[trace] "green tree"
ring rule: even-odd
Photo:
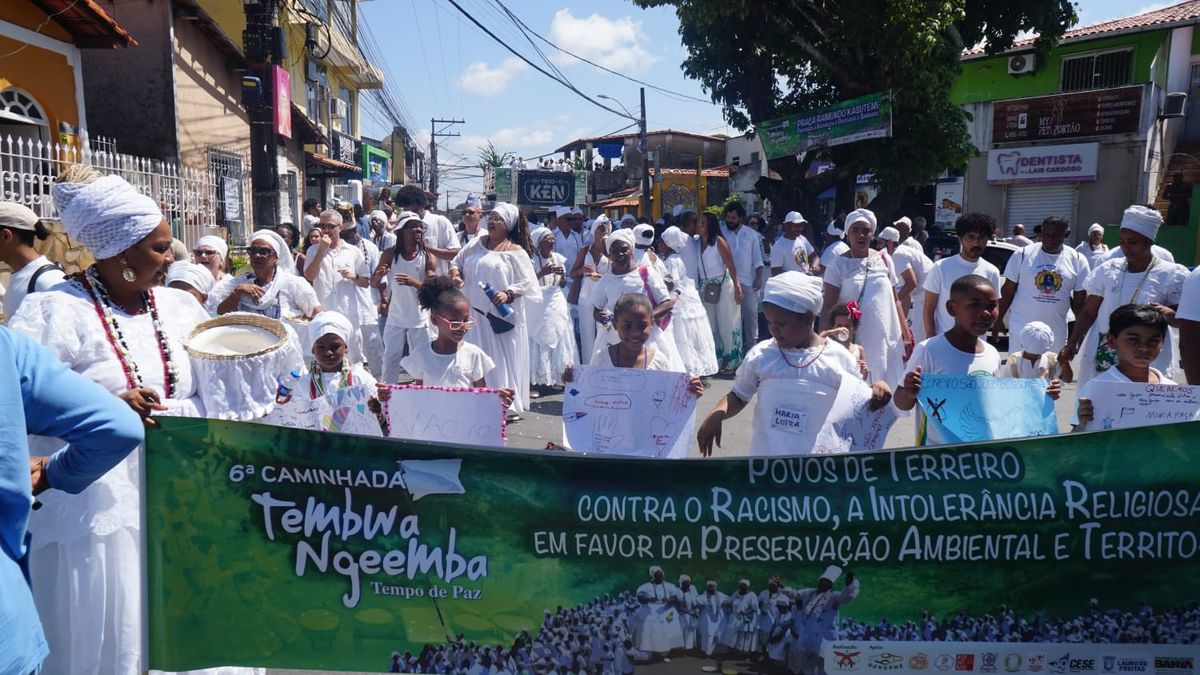
[[[498,152],[491,141],[488,140],[486,147],[480,147],[477,156],[479,160],[478,167],[486,173],[488,168],[500,168],[508,166],[514,156],[511,152]]]
[[[682,66],[686,75],[700,81],[734,128],[745,131],[760,122],[880,91],[892,91],[893,136],[810,152],[799,163],[788,157],[770,162],[784,179],[782,184],[760,179],[758,190],[779,203],[808,207],[819,193],[836,184],[839,209],[850,208],[856,175],[872,172],[881,190],[873,205],[883,220],[897,208],[906,187],[924,184],[944,170],[961,168],[975,152],[966,128],[969,114],[949,100],[949,91],[960,70],[959,58],[964,48],[981,44],[992,54],[1008,48],[1018,34],[1029,30],[1039,34],[1035,48],[1044,53],[1077,18],[1069,0],[782,0],[634,0],[642,7],[673,5],[679,18],[681,39],[689,53]],[[810,163],[817,158],[831,159],[837,168],[810,180],[803,179]]]

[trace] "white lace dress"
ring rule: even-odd
[[[541,280],[543,302],[539,305],[531,305],[538,309],[530,313],[531,384],[548,386],[561,384],[561,376],[566,368],[576,363],[577,346],[574,335],[574,328],[564,290],[560,285],[563,278],[562,274],[546,274]],[[559,265],[565,268],[567,264],[564,256],[552,251],[548,259],[535,254],[533,264],[536,272],[549,265]]]
[[[714,374],[719,370],[715,345],[707,314],[696,287],[696,282],[688,276],[684,262],[679,254],[673,254],[662,260],[667,273],[666,277],[673,285],[677,300],[671,315],[672,333],[681,360],[688,373],[702,377]]]

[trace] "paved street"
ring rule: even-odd
[[[561,443],[562,437],[561,423],[562,394],[559,392],[533,399],[533,411],[521,421],[508,426],[509,447],[542,450],[548,442]],[[749,444],[752,431],[752,406],[733,419],[726,421],[723,433],[723,447],[716,449],[713,456],[728,457],[743,455]],[[732,385],[732,377],[715,377],[708,380],[705,393],[697,407],[697,425],[716,403],[729,392]],[[915,415],[910,415],[897,421],[888,435],[887,448],[901,448],[913,445]],[[1056,405],[1060,430],[1068,432],[1075,403],[1077,385],[1073,383],[1064,386],[1064,391]],[[693,439],[692,456],[699,457],[699,451]]]

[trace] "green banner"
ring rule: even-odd
[[[867,139],[890,137],[892,132],[891,103],[889,93],[881,92],[853,99],[831,106],[759,123],[755,125],[767,158],[772,159],[797,155],[815,147],[830,147]]]
[[[835,576],[841,614],[813,640],[803,621],[838,605],[815,605],[818,591],[791,593],[792,606],[775,617],[794,653],[820,648],[828,671],[933,666],[968,652],[936,651],[938,643],[1025,643],[1026,652],[982,646],[970,655],[973,663],[1075,662],[1093,651],[1095,673],[1107,657],[1181,664],[1195,653],[1200,623],[1200,422],[966,446],[845,455],[666,461],[438,446],[231,422],[164,418],[161,429],[148,432],[146,486],[151,668],[175,671],[221,665],[380,671],[409,652],[408,671],[453,636],[530,655],[566,626],[594,626],[618,642],[627,623],[635,641],[646,637],[648,605],[635,599],[651,565],[662,566],[669,586],[688,573],[703,595],[705,581],[714,579],[733,604],[725,620],[737,621],[738,580],[747,579],[756,595],[774,574],[791,590],[818,586],[818,576]],[[678,599],[660,618],[668,628],[688,604]]]

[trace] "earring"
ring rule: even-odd
[[[126,282],[130,283],[134,283],[137,279],[137,273],[133,268],[129,267],[125,267],[122,271],[122,277]]]

